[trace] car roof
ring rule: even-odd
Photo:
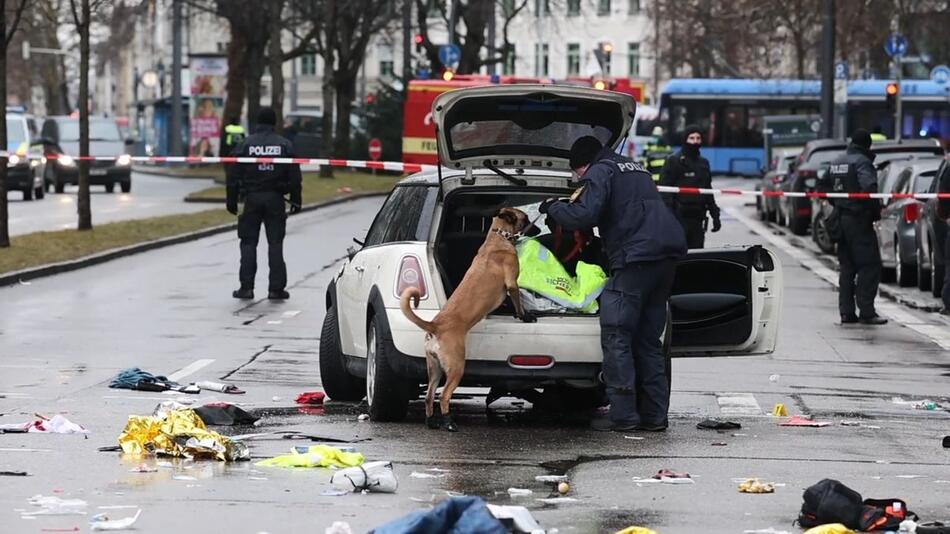
[[[830,139],[826,138],[824,139],[816,139],[808,141],[805,145],[803,152],[809,152],[821,149],[836,148],[846,148],[847,144],[845,141],[837,139]]]
[[[436,169],[432,169],[413,174],[399,181],[396,186],[411,186],[416,185],[437,186],[440,184],[439,179],[439,174]],[[545,177],[562,177],[569,178],[571,173],[564,171],[537,169],[526,169],[521,173],[516,172],[515,169],[507,168],[501,168],[518,177],[544,176]],[[464,176],[465,172],[461,170],[455,170],[443,167],[442,170],[442,179]],[[495,173],[487,169],[474,169],[473,176],[498,177]]]

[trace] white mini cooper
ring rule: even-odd
[[[616,149],[630,128],[636,104],[628,95],[580,87],[549,85],[506,85],[465,89],[444,93],[434,102],[433,115],[437,128],[440,170],[416,174],[399,182],[382,206],[359,248],[350,248],[348,258],[328,286],[319,354],[322,383],[330,399],[356,401],[367,398],[372,420],[389,421],[404,419],[410,401],[417,398],[426,379],[423,332],[403,317],[398,298],[407,287],[417,287],[423,295],[416,313],[428,321],[437,314],[459,283],[485,237],[493,216],[502,206],[518,207],[534,218],[539,203],[550,196],[569,196],[576,187],[568,167],[568,150],[577,138],[590,134]],[[758,245],[692,251],[678,263],[664,340],[668,379],[670,354],[742,354],[771,352],[774,348],[782,303],[782,270],[776,255]],[[464,385],[490,387],[503,394],[556,388],[581,393],[599,389],[602,355],[598,316],[578,313],[539,313],[537,323],[525,323],[515,318],[509,301],[468,332]],[[585,246],[575,247],[574,236],[540,224],[540,241],[564,260],[565,267],[572,273],[578,260],[607,265],[596,234]]]

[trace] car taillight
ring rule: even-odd
[[[916,221],[920,216],[921,208],[919,203],[915,202],[908,204],[904,206],[904,211],[903,215],[905,222],[912,223]]]
[[[783,182],[785,178],[785,174],[778,174],[774,176],[773,175],[772,182],[774,184],[778,184]]]
[[[545,368],[553,366],[554,362],[554,358],[546,355],[513,355],[509,357],[508,362],[511,367],[520,367]]]
[[[406,289],[413,287],[417,288],[421,294],[420,298],[425,298],[427,295],[427,289],[419,260],[415,256],[407,255],[402,258],[399,269],[396,290],[396,296],[400,297]]]

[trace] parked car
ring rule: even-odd
[[[452,295],[486,236],[494,214],[502,207],[517,207],[535,218],[540,201],[553,195],[569,195],[576,186],[567,164],[570,146],[581,135],[595,135],[616,150],[634,118],[634,101],[627,95],[574,86],[532,85],[500,85],[457,90],[440,95],[434,102],[433,117],[438,127],[440,157],[445,168],[414,175],[399,182],[382,206],[358,248],[351,247],[346,260],[328,284],[319,355],[320,372],[326,392],[333,399],[358,401],[366,396],[373,420],[401,420],[426,379],[424,334],[401,313],[399,298],[406,288],[415,287],[423,294],[416,314],[430,321]],[[760,246],[693,250],[678,264],[664,341],[668,378],[671,353],[688,352],[704,356],[772,352],[782,303],[782,269],[776,254]],[[596,314],[539,312],[537,322],[529,325],[513,317],[512,305],[505,303],[468,332],[464,386],[487,386],[511,393],[541,388],[586,396],[600,389],[599,375],[602,359],[599,322]],[[598,238],[583,251],[584,261],[607,265]],[[541,223],[541,241],[557,253],[550,230]],[[577,257],[564,265],[572,273]],[[570,250],[574,243],[563,242],[562,251]]]
[[[874,222],[882,263],[882,281],[895,281],[904,288],[913,285],[917,278],[916,222],[920,215],[923,202],[912,198],[891,198],[883,207],[880,220]],[[936,158],[896,161],[889,165],[891,172],[898,173],[892,190],[881,192],[901,194],[923,193],[929,190],[941,160]]]
[[[124,194],[131,191],[131,158],[127,153],[127,146],[132,144],[132,140],[123,140],[115,120],[107,118],[93,117],[89,119],[89,156],[119,156],[113,160],[90,161],[89,170],[90,185],[103,185],[110,194],[118,182]],[[48,118],[43,125],[41,135],[48,161],[44,175],[45,186],[48,191],[52,187],[56,193],[62,193],[67,184],[78,185],[79,170],[77,157],[79,153],[79,119],[66,116],[54,116]]]
[[[787,192],[807,192],[814,191],[817,183],[819,172],[846,150],[847,144],[843,140],[829,139],[818,139],[807,142],[802,152],[794,163],[787,179],[781,183],[781,190]],[[812,204],[810,199],[793,197],[779,197],[779,223],[790,228],[792,233],[798,235],[805,235],[808,230],[812,215]]]
[[[24,112],[14,108],[8,108],[6,112],[7,128],[7,145],[6,149],[9,154],[7,161],[6,191],[20,190],[25,201],[44,198],[44,191],[42,177],[42,150],[37,146],[33,144],[37,136],[36,122],[34,117]]]
[[[950,217],[950,212],[939,210],[939,199],[929,199],[924,202],[919,216],[916,221],[918,287],[923,290],[929,290],[934,297],[940,297],[945,279],[946,259],[947,252],[945,248],[948,229],[947,217]],[[944,159],[939,168],[934,179],[931,183],[928,193],[940,193],[939,184],[950,182],[950,159]]]
[[[790,154],[778,158],[775,167],[764,174],[758,188],[760,190],[767,194],[765,195],[756,197],[756,205],[757,211],[761,220],[766,221],[773,222],[777,221],[778,213],[779,197],[775,196],[768,196],[767,193],[773,193],[781,190],[781,184],[788,178],[789,172],[794,161],[798,158],[798,154]]]

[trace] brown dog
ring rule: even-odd
[[[517,284],[519,265],[514,241],[522,235],[536,235],[537,230],[524,212],[515,208],[502,208],[495,214],[487,236],[461,282],[440,312],[429,322],[417,316],[409,305],[411,300],[417,308],[420,294],[417,288],[406,289],[401,296],[401,310],[407,318],[426,332],[425,346],[428,376],[428,387],[426,395],[426,423],[429,428],[442,428],[455,432],[457,428],[449,413],[451,397],[463,378],[466,357],[465,342],[466,335],[476,324],[501,305],[506,295],[511,298],[517,317],[526,322],[534,322],[535,318],[524,311]],[[434,417],[434,395],[445,372],[446,382],[440,400],[440,417]]]

